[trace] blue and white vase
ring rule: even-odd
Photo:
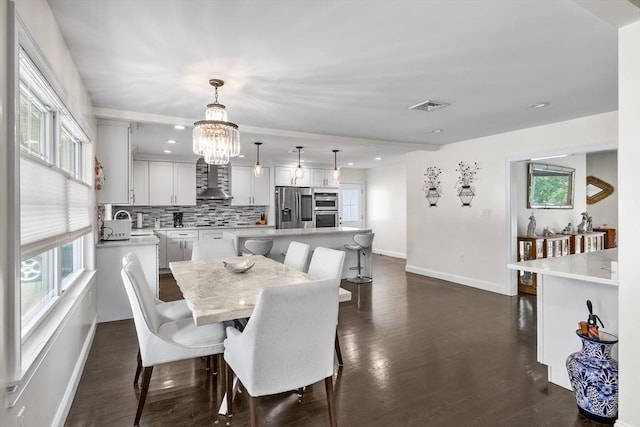
[[[580,413],[589,418],[599,422],[610,423],[617,419],[618,409],[618,362],[611,357],[612,347],[618,342],[616,336],[600,331],[600,339],[589,338],[575,331],[582,341],[582,347],[581,351],[569,355],[566,361],[566,366]]]

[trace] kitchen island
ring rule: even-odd
[[[588,312],[586,301],[592,301],[594,311],[602,320],[605,326],[603,330],[617,336],[618,330],[618,292],[617,269],[617,249],[609,249],[594,252],[519,262],[507,265],[511,269],[538,273],[537,306],[537,358],[539,362],[548,366],[548,381],[571,390],[571,386],[565,365],[567,356],[581,349],[581,342],[575,332],[578,327],[578,322],[587,320]],[[617,360],[617,345],[612,354]]]
[[[343,249],[345,244],[354,244],[353,235],[371,233],[372,229],[364,228],[342,227],[327,227],[321,228],[275,229],[247,229],[224,232],[223,238],[233,238],[239,254],[247,252],[244,248],[244,241],[251,239],[274,239],[273,247],[268,257],[282,263],[290,241],[297,241],[311,245],[310,253],[319,246],[346,251],[346,255],[343,269],[342,278],[355,276],[356,271],[350,271],[350,267],[357,266],[357,252]],[[362,275],[371,275],[371,247],[364,250],[365,255],[361,259],[363,270]]]

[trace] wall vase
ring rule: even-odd
[[[426,198],[429,203],[430,208],[431,207],[436,207],[438,201],[440,197],[440,193],[437,188],[433,187],[431,187],[427,189],[426,194]]]
[[[618,362],[611,357],[612,347],[618,342],[616,336],[600,331],[600,339],[589,338],[575,331],[582,341],[582,347],[581,351],[569,355],[566,361],[566,366],[579,410],[586,417],[599,422],[608,423],[613,423],[617,417],[618,409]]]
[[[474,196],[475,196],[474,189],[472,186],[468,185],[463,185],[458,188],[458,196],[462,202],[462,206],[471,206],[471,202]]]

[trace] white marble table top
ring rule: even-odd
[[[545,258],[508,264],[508,268],[542,274],[616,286],[618,285],[617,270],[617,248],[587,253],[556,257]]]
[[[188,305],[192,311],[195,323],[199,325],[249,317],[253,311],[260,289],[264,287],[304,283],[314,281],[313,277],[278,262],[262,256],[243,256],[201,261],[183,261],[170,263],[170,268],[177,283],[183,294]],[[256,264],[245,273],[233,273],[224,268],[223,261],[239,263],[247,260]]]

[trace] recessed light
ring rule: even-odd
[[[181,125],[175,125],[174,128],[178,130],[184,130],[185,128],[185,126]]]
[[[175,140],[169,139],[171,140],[167,140],[167,143],[171,144],[175,144],[178,142]]]
[[[551,104],[548,102],[542,102],[538,103],[530,105],[531,108],[542,108],[546,107]]]
[[[375,161],[376,160],[378,161],[382,159],[382,157],[375,157]]]
[[[348,165],[348,166],[352,166],[355,164],[353,162],[349,162]]]
[[[170,150],[163,150],[163,152],[168,154],[173,152]]]
[[[246,157],[244,156],[246,155],[241,154],[237,157],[242,158]]]
[[[435,129],[430,132],[434,133],[441,133],[445,130],[443,129]]]

